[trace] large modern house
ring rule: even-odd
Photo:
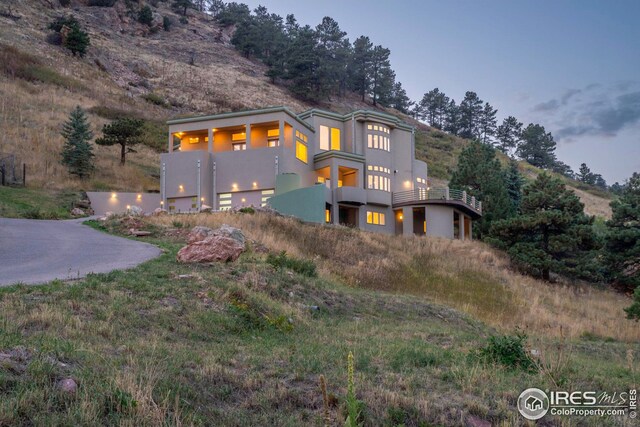
[[[375,111],[359,110],[344,115],[313,109],[297,115],[284,106],[263,109],[179,119],[169,121],[168,153],[161,155],[161,204],[171,213],[199,211],[205,204],[218,211],[245,206],[269,206],[285,215],[292,215],[309,222],[340,224],[383,233],[430,235],[449,238],[470,239],[472,235],[472,221],[482,215],[481,203],[464,192],[446,188],[436,189],[428,187],[427,164],[415,159],[414,128],[393,116]]]

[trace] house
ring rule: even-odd
[[[161,155],[161,204],[171,213],[198,212],[205,204],[219,211],[244,206],[269,206],[284,214],[292,215],[309,222],[341,224],[389,234],[413,234],[468,239],[472,237],[472,221],[482,215],[481,203],[464,192],[446,188],[429,188],[426,163],[415,159],[414,128],[391,115],[375,111],[359,110],[343,115],[315,109],[296,114],[284,106],[261,109],[169,120],[168,152]]]

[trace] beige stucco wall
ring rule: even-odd
[[[103,215],[107,212],[120,213],[125,213],[127,210],[127,206],[137,206],[143,209],[144,212],[149,213],[153,212],[156,208],[160,207],[160,193],[141,193],[119,192],[87,192],[92,208],[96,215]]]

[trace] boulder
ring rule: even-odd
[[[108,219],[114,216],[115,214],[115,213],[111,211],[107,211],[104,216],[107,220]]]
[[[167,211],[165,209],[161,208],[156,208],[153,212],[153,216],[159,216],[167,214]]]
[[[77,207],[71,210],[71,215],[74,216],[84,216],[85,214],[85,212],[81,209]]]
[[[160,13],[154,12],[152,14],[152,21],[150,27],[153,28],[158,29],[162,29],[164,25],[164,22],[163,17]]]
[[[134,205],[132,205],[129,209],[129,213],[134,216],[142,216],[144,213],[143,209],[141,207]]]
[[[143,237],[151,235],[152,233],[148,231],[134,229],[130,229],[129,231],[130,235],[132,235],[138,237]]]
[[[76,381],[70,378],[67,378],[60,380],[57,385],[60,390],[65,393],[71,394],[75,394],[77,391],[78,386],[77,385]]]
[[[214,230],[208,227],[202,226],[195,226],[190,232],[188,236],[188,244],[194,243],[203,240],[213,234]]]
[[[211,230],[210,228],[198,226],[193,229],[189,236],[189,244],[181,249],[177,255],[177,261],[184,263],[206,263],[235,261],[245,249],[245,238],[242,232],[238,229],[225,224],[217,230]]]
[[[203,204],[200,209],[200,212],[203,213],[211,213],[212,211],[212,207],[208,205],[204,204]]]
[[[87,209],[91,208],[91,202],[88,200],[84,199],[84,200],[77,201],[75,204],[76,207],[83,209]]]

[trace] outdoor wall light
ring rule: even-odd
[[[127,210],[130,210],[131,208],[130,204],[129,206],[128,204],[126,207]]]
[[[138,193],[137,198],[139,201],[142,197],[142,195],[140,194],[139,195]]]
[[[164,205],[164,201],[161,200],[160,203],[161,207],[162,206]]]
[[[238,188],[238,187],[237,183],[233,183],[232,185],[232,189],[235,190],[239,189]]]
[[[201,202],[204,202],[205,198],[203,197],[201,197],[200,201],[201,199]]]
[[[257,187],[257,182],[253,182],[252,184],[254,188]]]
[[[400,219],[398,220],[403,220],[403,214],[399,214],[398,218]]]
[[[243,198],[241,199],[242,203],[245,203],[247,201],[245,200],[247,199]]]
[[[184,186],[183,185],[179,185],[179,189],[181,192],[184,191]]]
[[[110,197],[115,199],[117,196],[117,194],[116,193],[112,193],[111,195],[112,196]]]

